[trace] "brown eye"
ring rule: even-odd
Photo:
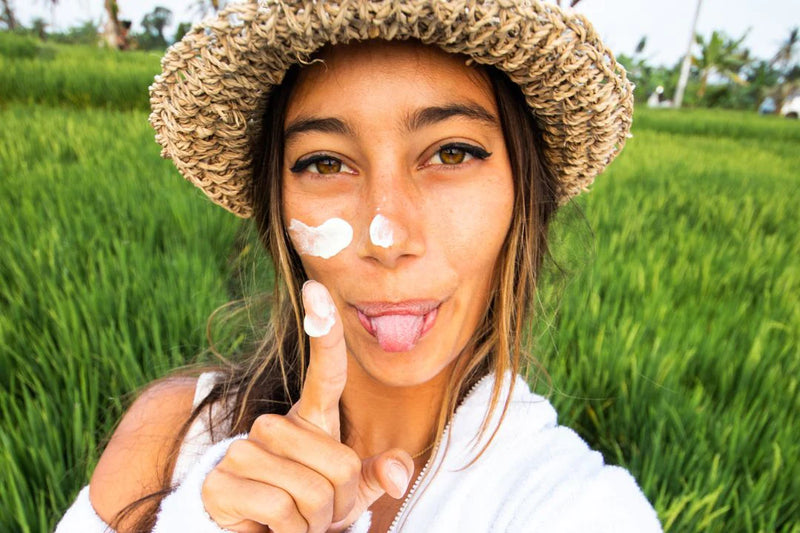
[[[450,143],[440,146],[438,150],[426,161],[425,165],[451,166],[456,168],[460,165],[468,163],[474,159],[483,160],[491,156],[491,153],[480,147],[465,143],[456,142],[458,143]]]
[[[465,150],[461,148],[453,146],[443,148],[438,152],[439,158],[443,164],[453,165],[462,163],[465,159],[467,154]]]
[[[355,174],[356,172],[338,158],[327,154],[317,154],[298,160],[289,170],[294,173],[307,173],[319,175],[332,175],[342,173]]]
[[[333,158],[322,158],[313,163],[313,165],[319,174],[333,174],[341,172],[342,165],[341,161]]]

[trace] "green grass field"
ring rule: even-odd
[[[541,321],[531,326],[537,339],[532,349],[550,373],[552,389],[540,380],[539,391],[549,392],[563,423],[574,427],[611,462],[629,467],[656,508],[667,532],[800,532],[800,391],[800,235],[800,123],[725,111],[639,111],[628,148],[590,192],[563,212],[553,232],[554,254],[568,274],[547,273]],[[0,531],[49,532],[91,473],[104,439],[138,388],[193,358],[205,348],[205,319],[237,291],[231,270],[239,221],[208,202],[161,159],[147,123],[146,96],[101,98],[81,93],[105,68],[123,96],[138,84],[106,62],[104,51],[76,49],[83,61],[57,75],[77,78],[67,93],[6,91],[17,69],[29,68],[26,85],[36,88],[41,59],[0,57],[0,214]],[[134,55],[124,61],[147,63],[149,56]],[[69,49],[59,48],[57,54],[72,57]]]

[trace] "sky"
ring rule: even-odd
[[[603,40],[616,53],[632,54],[641,37],[648,36],[644,55],[652,65],[671,65],[680,60],[687,47],[691,30],[690,26],[698,0],[582,0],[575,9],[585,15],[593,24]],[[698,33],[708,35],[714,30],[722,30],[732,37],[740,37],[749,30],[744,45],[758,58],[771,59],[792,28],[800,25],[800,0],[703,0],[698,26]],[[60,30],[88,20],[100,21],[103,16],[103,2],[99,0],[60,0],[59,6],[51,10],[46,0],[11,0],[18,18],[24,24],[29,24],[34,17],[42,17]],[[193,0],[118,0],[120,7],[120,18],[132,20],[136,32],[143,15],[159,5],[173,10],[173,23],[166,33],[170,35],[179,21],[198,21],[201,17]]]

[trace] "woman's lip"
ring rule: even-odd
[[[442,301],[426,299],[427,300],[409,300],[398,302],[363,302],[352,305],[362,314],[370,318],[392,314],[397,315],[424,315],[432,311],[441,305]]]

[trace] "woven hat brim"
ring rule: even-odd
[[[230,4],[218,14],[200,23],[169,49],[162,60],[162,72],[150,87],[151,121],[164,157],[172,159],[183,176],[204,191],[211,200],[240,217],[252,216],[250,184],[252,170],[251,145],[258,135],[268,93],[294,64],[307,63],[315,52],[326,45],[373,39],[415,39],[470,58],[475,63],[497,67],[519,86],[542,131],[546,160],[558,178],[557,198],[562,204],[586,189],[621,150],[629,134],[633,110],[633,88],[624,71],[583,16],[565,13],[552,3],[519,0],[473,1],[302,1],[261,0]]]

